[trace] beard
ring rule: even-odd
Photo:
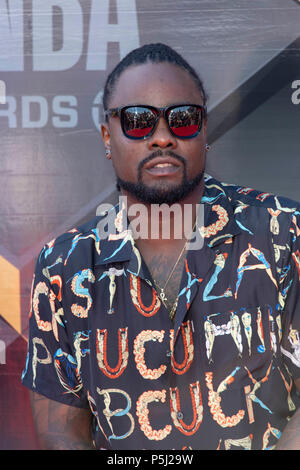
[[[148,186],[142,181],[142,170],[143,166],[155,157],[164,155],[163,154],[162,150],[158,150],[140,162],[138,168],[138,178],[137,183],[126,181],[117,176],[117,189],[120,190],[121,188],[133,195],[138,201],[149,204],[173,204],[179,202],[191,193],[201,182],[204,175],[204,171],[202,171],[193,178],[188,180],[186,173],[186,162],[184,158],[170,151],[165,153],[164,154],[172,157],[180,161],[183,165],[183,174],[181,182],[178,184],[168,184],[162,183],[158,186],[154,187]]]

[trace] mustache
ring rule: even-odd
[[[181,156],[172,151],[169,150],[164,152],[160,149],[152,153],[140,162],[138,166],[138,172],[140,173],[144,165],[151,161],[152,160],[157,157],[169,156],[175,159],[176,159],[183,164],[185,171],[186,165],[186,160]]]

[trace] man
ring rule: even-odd
[[[118,207],[60,236],[44,247],[39,256],[33,281],[28,354],[22,382],[32,390],[32,406],[38,434],[43,448],[150,449],[253,449],[300,448],[300,426],[298,389],[300,376],[299,333],[300,323],[299,286],[300,264],[299,239],[299,204],[246,188],[223,184],[204,174],[207,147],[206,136],[206,97],[201,80],[183,58],[167,46],[152,43],[133,51],[115,68],[107,80],[103,100],[106,120],[101,129],[107,156],[112,162],[123,198]],[[152,209],[162,202],[175,209],[169,212],[169,235],[164,237],[163,218],[153,216]],[[192,248],[191,231],[201,235],[203,243]],[[189,221],[186,231],[182,222],[186,217]],[[138,230],[135,216],[140,211]],[[144,230],[147,236],[137,236]]]

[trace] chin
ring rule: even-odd
[[[201,182],[203,178],[203,172],[202,172],[191,180],[187,181],[185,180],[178,184],[162,184],[154,186],[147,185],[140,181],[138,183],[134,183],[125,181],[120,178],[117,179],[117,187],[121,188],[133,195],[138,201],[149,204],[173,204],[179,202],[189,195]]]

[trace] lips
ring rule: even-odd
[[[153,175],[165,176],[173,174],[177,172],[182,167],[181,163],[173,158],[154,158],[144,166],[144,168],[147,172],[152,174]]]

